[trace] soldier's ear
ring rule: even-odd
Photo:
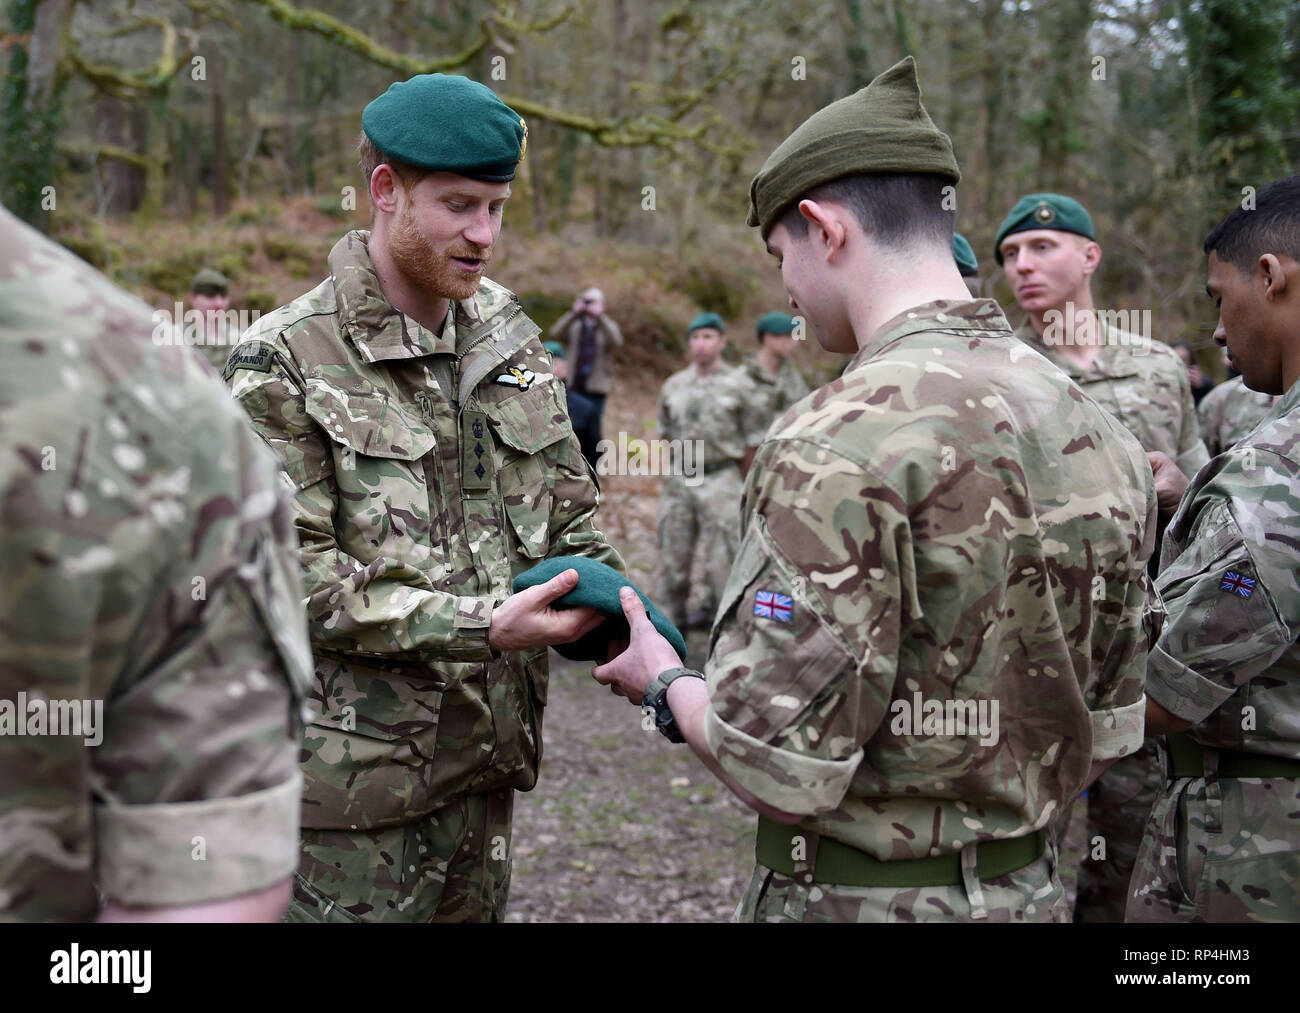
[[[392,214],[396,212],[398,205],[398,189],[402,187],[402,181],[390,165],[381,162],[372,173],[370,181],[370,194],[372,205],[376,211]]]

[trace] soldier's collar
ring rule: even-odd
[[[990,299],[968,300],[936,300],[913,307],[898,314],[877,328],[869,341],[855,354],[846,368],[846,372],[913,333],[940,331],[959,332],[973,336],[1004,336],[1011,328],[997,303]]]
[[[1137,375],[1138,370],[1131,351],[1126,347],[1119,347],[1118,343],[1107,340],[1108,326],[1104,319],[1099,318],[1098,322],[1102,330],[1100,339],[1103,343],[1097,355],[1086,368],[1060,352],[1059,348],[1046,344],[1029,319],[1016,331],[1016,335],[1028,343],[1074,380],[1121,379]]]
[[[419,357],[438,353],[455,354],[455,313],[450,311],[441,333],[435,334],[390,304],[381,288],[369,254],[368,245],[370,233],[364,230],[353,230],[337,241],[329,256],[338,314],[353,343],[365,360],[369,362]]]

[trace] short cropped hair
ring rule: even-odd
[[[955,227],[955,208],[948,208],[943,191],[953,183],[948,177],[929,173],[870,173],[847,176],[819,185],[801,196],[800,200],[829,201],[841,204],[850,210],[858,224],[878,242],[893,247],[916,245],[950,245]],[[805,238],[809,227],[795,200],[778,219],[795,238]]]
[[[394,160],[376,147],[363,130],[359,136],[357,145],[359,160],[365,191],[369,193],[370,181],[374,171],[380,164],[388,164],[403,184],[408,188],[416,184],[429,174],[429,170],[422,169]]]
[[[1300,173],[1274,182],[1256,194],[1253,210],[1238,206],[1206,236],[1203,249],[1205,253],[1215,252],[1220,260],[1231,264],[1243,273],[1252,273],[1259,257],[1268,253],[1285,255],[1300,262]]]

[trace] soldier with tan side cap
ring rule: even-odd
[[[742,544],[726,585],[703,672],[686,670],[632,596],[622,599],[633,631],[629,649],[595,674],[617,692],[653,709],[662,732],[682,741],[759,816],[755,869],[737,915],[744,921],[1060,921],[1066,908],[1049,829],[1055,814],[1109,762],[1139,747],[1142,737],[1147,555],[1152,551],[1156,504],[1152,475],[1138,442],[1054,366],[1016,338],[995,302],[971,299],[952,253],[954,215],[944,196],[960,177],[950,143],[922,107],[913,61],[908,57],[859,92],[818,111],[775,150],[752,182],[749,219],[779,262],[793,312],[803,314],[825,350],[854,355],[843,376],[818,389],[774,425],[759,450],[744,491]]]

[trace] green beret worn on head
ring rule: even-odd
[[[872,173],[934,173],[958,183],[960,174],[949,137],[935,126],[922,104],[914,60],[909,56],[874,79],[864,88],[819,110],[798,127],[769,157],[751,183],[747,225],[760,227],[764,239],[784,209],[817,186],[845,176]]]
[[[485,86],[462,76],[426,73],[395,84],[365,107],[362,118],[363,130],[377,149],[400,163],[431,171],[444,171],[487,182],[500,183],[514,179],[517,166],[526,151],[527,128],[524,119]]]
[[[190,286],[190,291],[195,293],[204,294],[227,293],[229,289],[229,282],[225,275],[211,267],[204,267],[195,274]]]
[[[719,314],[710,312],[700,314],[691,321],[687,329],[688,335],[699,329],[706,328],[711,328],[721,331],[725,331],[725,322]]]
[[[562,359],[566,358],[566,351],[559,341],[549,340],[543,343],[543,347],[550,353],[552,357]]]
[[[954,233],[953,244],[953,254],[962,276],[978,276],[978,263],[970,243],[961,233]]]
[[[645,608],[650,621],[672,646],[684,663],[687,657],[685,640],[680,632],[628,578],[606,564],[588,557],[573,556],[548,559],[515,577],[512,587],[515,592],[544,583],[568,569],[575,569],[579,575],[578,584],[570,591],[552,603],[554,608],[561,609],[583,606],[592,607],[610,618],[575,642],[555,646],[556,651],[571,661],[605,660],[610,642],[615,639],[627,639],[630,631],[619,598],[619,589],[624,586],[632,586]]]
[[[1026,195],[1018,201],[1004,220],[995,237],[994,250],[996,260],[1000,267],[1003,263],[1003,256],[1000,248],[1003,240],[1011,234],[1038,229],[1070,232],[1095,240],[1094,227],[1091,217],[1079,202],[1067,196],[1050,193]]]
[[[757,326],[757,331],[762,334],[786,335],[793,332],[795,324],[792,316],[779,312],[769,312],[760,317]]]

